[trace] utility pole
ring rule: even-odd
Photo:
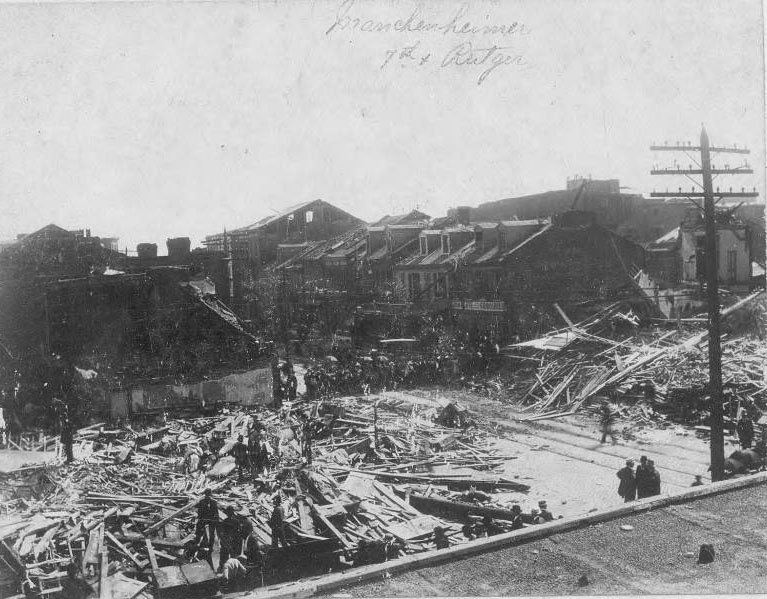
[[[711,146],[705,128],[702,128],[699,146],[677,144],[673,146],[652,146],[651,151],[667,151],[684,152],[693,162],[689,152],[700,152],[700,163],[697,169],[682,169],[678,166],[674,169],[652,169],[651,175],[683,175],[691,179],[702,191],[693,188],[690,193],[674,192],[653,192],[650,197],[685,197],[700,207],[694,198],[702,198],[704,202],[706,277],[707,287],[708,321],[709,394],[711,403],[710,408],[710,462],[712,482],[724,479],[724,435],[721,354],[718,257],[716,219],[716,203],[724,197],[733,197],[744,198],[757,196],[757,192],[747,192],[743,189],[739,192],[720,192],[718,187],[715,195],[713,187],[713,175],[753,174],[747,163],[742,167],[731,169],[727,164],[724,169],[711,168],[711,153],[749,154],[749,150],[735,147],[729,148]],[[702,185],[697,184],[691,175],[701,175]],[[719,196],[718,201],[713,197]]]

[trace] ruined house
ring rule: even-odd
[[[92,236],[82,238],[50,225],[0,252],[0,338],[14,360],[13,368],[5,369],[2,382],[3,400],[19,413],[29,405],[32,420],[36,409],[44,410],[55,401],[81,401],[86,392],[73,393],[71,385],[51,384],[48,373],[60,371],[62,380],[72,379],[75,368],[99,374],[92,382],[98,389],[101,404],[88,406],[92,413],[110,415],[109,393],[117,388],[123,392],[149,382],[173,386],[252,369],[268,365],[270,347],[252,335],[245,326],[215,295],[215,285],[189,265],[141,265],[141,258],[130,259],[92,241]],[[17,370],[16,381],[8,377]],[[18,375],[23,379],[19,392]]]
[[[744,292],[749,290],[751,285],[753,255],[751,251],[750,235],[745,222],[737,217],[730,210],[719,210],[716,215],[718,277],[720,285],[736,292]],[[689,210],[685,219],[680,226],[680,236],[679,249],[682,271],[682,283],[693,284],[699,283],[706,278],[705,222],[699,210]]]
[[[252,319],[258,316],[252,312],[256,307],[248,296],[248,288],[264,267],[277,265],[288,258],[302,253],[314,247],[314,242],[326,241],[363,225],[363,221],[343,210],[320,199],[291,206],[247,226],[207,236],[203,242],[208,251],[227,256],[230,261],[228,268],[231,272],[233,297],[228,303],[241,317]]]

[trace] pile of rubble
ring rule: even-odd
[[[544,338],[511,346],[516,351],[531,348],[540,365],[526,381],[517,384],[513,400],[522,404],[523,410],[533,412],[530,421],[577,413],[583,407],[588,409],[594,400],[615,399],[629,400],[635,407],[630,416],[641,421],[656,421],[665,419],[661,412],[692,424],[707,412],[686,401],[676,401],[688,390],[702,401],[708,381],[707,333],[701,325],[668,331],[640,331],[636,329],[618,340],[593,333],[594,325],[605,322],[604,316],[583,325],[575,325],[565,331],[551,334]],[[722,346],[723,383],[728,395],[726,399],[737,407],[743,405],[767,408],[767,383],[763,366],[767,361],[767,341],[741,337],[736,339],[724,339]],[[763,299],[764,293],[752,295],[722,311],[723,318],[758,298]]]
[[[497,455],[483,421],[478,421],[458,404],[425,400],[415,405],[389,395],[286,405],[278,412],[262,409],[234,412],[206,418],[173,420],[150,430],[105,430],[101,424],[79,430],[74,442],[75,463],[37,468],[44,483],[38,485],[37,497],[13,498],[0,503],[0,562],[13,571],[28,592],[41,595],[64,591],[76,583],[107,597],[149,596],[151,590],[169,591],[221,583],[212,567],[227,557],[217,548],[207,555],[198,551],[197,508],[209,488],[222,520],[246,521],[251,546],[258,548],[246,557],[251,584],[258,586],[357,565],[434,548],[438,536],[443,546],[504,530],[515,516],[499,498],[529,490],[526,485],[499,476],[500,465],[514,456]],[[246,441],[257,431],[270,455],[261,468],[242,467],[235,458],[238,439]],[[270,519],[277,498],[281,501],[286,545],[273,543]],[[307,422],[312,424],[313,438],[306,440]],[[191,455],[202,457],[200,470]],[[383,552],[370,551],[375,546],[384,547]]]

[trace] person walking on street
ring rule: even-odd
[[[618,493],[624,500],[624,502],[629,502],[636,499],[636,481],[633,468],[634,464],[633,460],[630,459],[626,461],[626,466],[618,471],[616,474],[620,481],[618,489]]]
[[[610,436],[613,444],[617,444],[617,436],[613,429],[616,418],[616,414],[608,402],[604,402],[600,410],[600,426],[602,434],[600,443],[605,444],[608,436]]]
[[[737,431],[741,447],[741,449],[750,449],[751,447],[754,435],[754,429],[753,422],[748,413],[744,409],[737,423]]]
[[[201,541],[204,533],[207,538],[208,549],[212,549],[215,540],[217,525],[219,518],[217,502],[213,499],[211,489],[204,490],[204,497],[201,502],[197,505],[197,521],[195,535],[195,544],[201,548]]]

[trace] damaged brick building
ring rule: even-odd
[[[172,393],[171,387],[259,368],[269,370],[270,347],[249,333],[235,314],[215,295],[215,284],[205,276],[200,263],[192,265],[191,254],[182,256],[130,258],[104,246],[96,238],[81,236],[50,225],[5,248],[0,254],[0,336],[7,355],[2,382],[3,404],[33,420],[52,416],[45,411],[57,401],[75,405],[89,395],[98,404],[86,406],[92,416],[116,416],[144,407],[141,400],[128,402],[125,395],[149,385],[163,385],[167,400],[186,393],[182,388]],[[119,391],[126,400],[119,406],[112,401],[113,392]],[[94,373],[84,378],[75,372]],[[157,264],[174,260],[183,264]],[[51,384],[53,377],[61,382]]]

